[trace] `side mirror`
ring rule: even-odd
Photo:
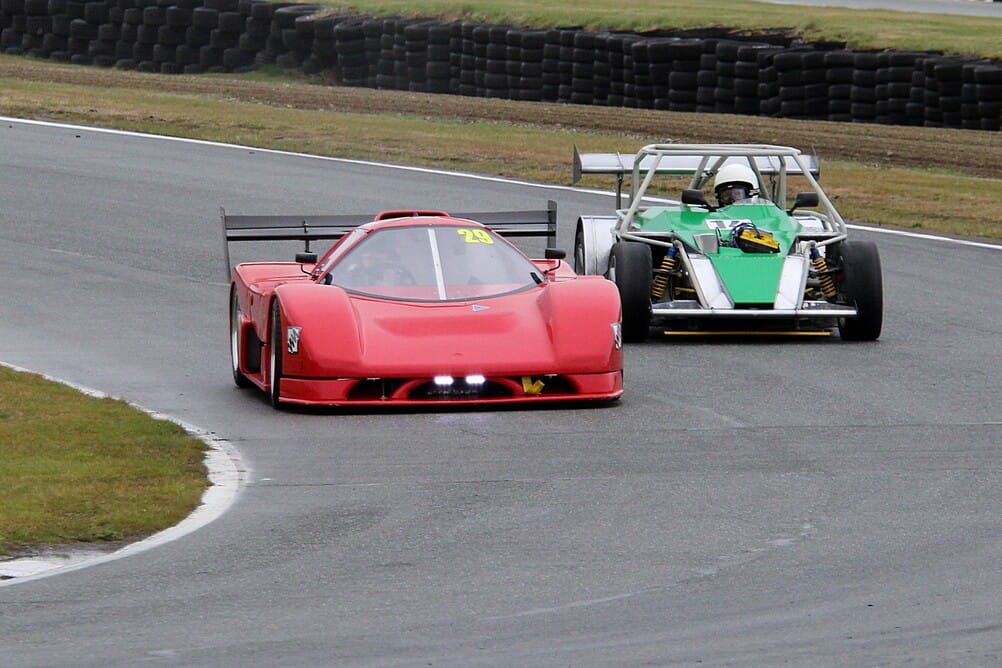
[[[796,195],[794,205],[786,212],[792,215],[793,211],[799,208],[808,208],[817,207],[819,203],[819,198],[817,192],[801,192]]]
[[[567,254],[565,250],[557,248],[549,247],[545,249],[544,255],[545,259],[552,260],[562,260],[566,258]]]
[[[313,252],[297,252],[295,256],[295,262],[302,264],[315,264],[318,258],[317,254]]]
[[[703,192],[697,189],[685,189],[682,194],[682,203],[688,205],[695,205],[704,207],[711,211],[716,209],[707,200]]]

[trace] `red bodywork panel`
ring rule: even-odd
[[[292,263],[243,263],[233,269],[232,286],[237,302],[239,371],[262,390],[270,391],[269,370],[272,304],[278,304],[282,333],[297,327],[296,352],[290,352],[286,341],[281,342],[279,401],[307,405],[354,405],[506,403],[592,399],[607,400],[621,397],[623,356],[619,337],[620,303],[616,286],[602,277],[577,276],[564,260],[533,260],[540,282],[519,286],[504,294],[461,299],[434,300],[435,285],[395,285],[393,300],[323,283],[322,270],[337,244],[315,266]],[[435,377],[452,377],[452,385],[436,384]],[[402,226],[401,221],[382,221],[378,226]],[[480,284],[471,289],[491,291]]]

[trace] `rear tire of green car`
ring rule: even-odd
[[[847,241],[841,244],[842,269],[843,277],[839,285],[839,300],[856,306],[858,314],[855,318],[840,318],[838,324],[841,339],[848,341],[875,341],[882,332],[883,306],[882,271],[878,250],[874,243],[863,241]]]
[[[643,342],[648,336],[651,320],[652,256],[650,246],[644,243],[619,241],[613,245],[609,262],[608,278],[616,284],[620,294],[622,309],[622,333],[624,341],[630,343]]]
[[[576,230],[573,260],[574,262],[574,271],[579,275],[587,275],[586,254],[587,250],[585,245],[584,230],[580,222],[579,222]]]

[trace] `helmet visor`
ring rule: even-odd
[[[749,189],[746,184],[738,183],[730,183],[723,185],[717,189],[717,198],[721,204],[730,204],[736,201],[749,197]]]

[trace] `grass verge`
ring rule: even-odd
[[[153,418],[120,400],[91,398],[67,386],[0,366],[0,508],[0,555],[20,554],[29,547],[47,544],[92,543],[137,539],[177,523],[196,508],[207,485],[203,444],[174,423]]]
[[[341,11],[353,9],[366,14],[440,18],[531,27],[578,26],[591,30],[647,31],[661,29],[704,29],[711,27],[731,29],[747,33],[782,30],[800,36],[806,41],[840,41],[855,49],[939,50],[947,53],[1002,57],[1002,45],[998,37],[1002,30],[1002,18],[869,9],[865,10],[822,6],[803,6],[732,0],[628,0],[617,2],[602,0],[578,0],[572,3],[531,0],[357,0],[348,3],[332,0],[318,0],[317,4],[336,6]]]

